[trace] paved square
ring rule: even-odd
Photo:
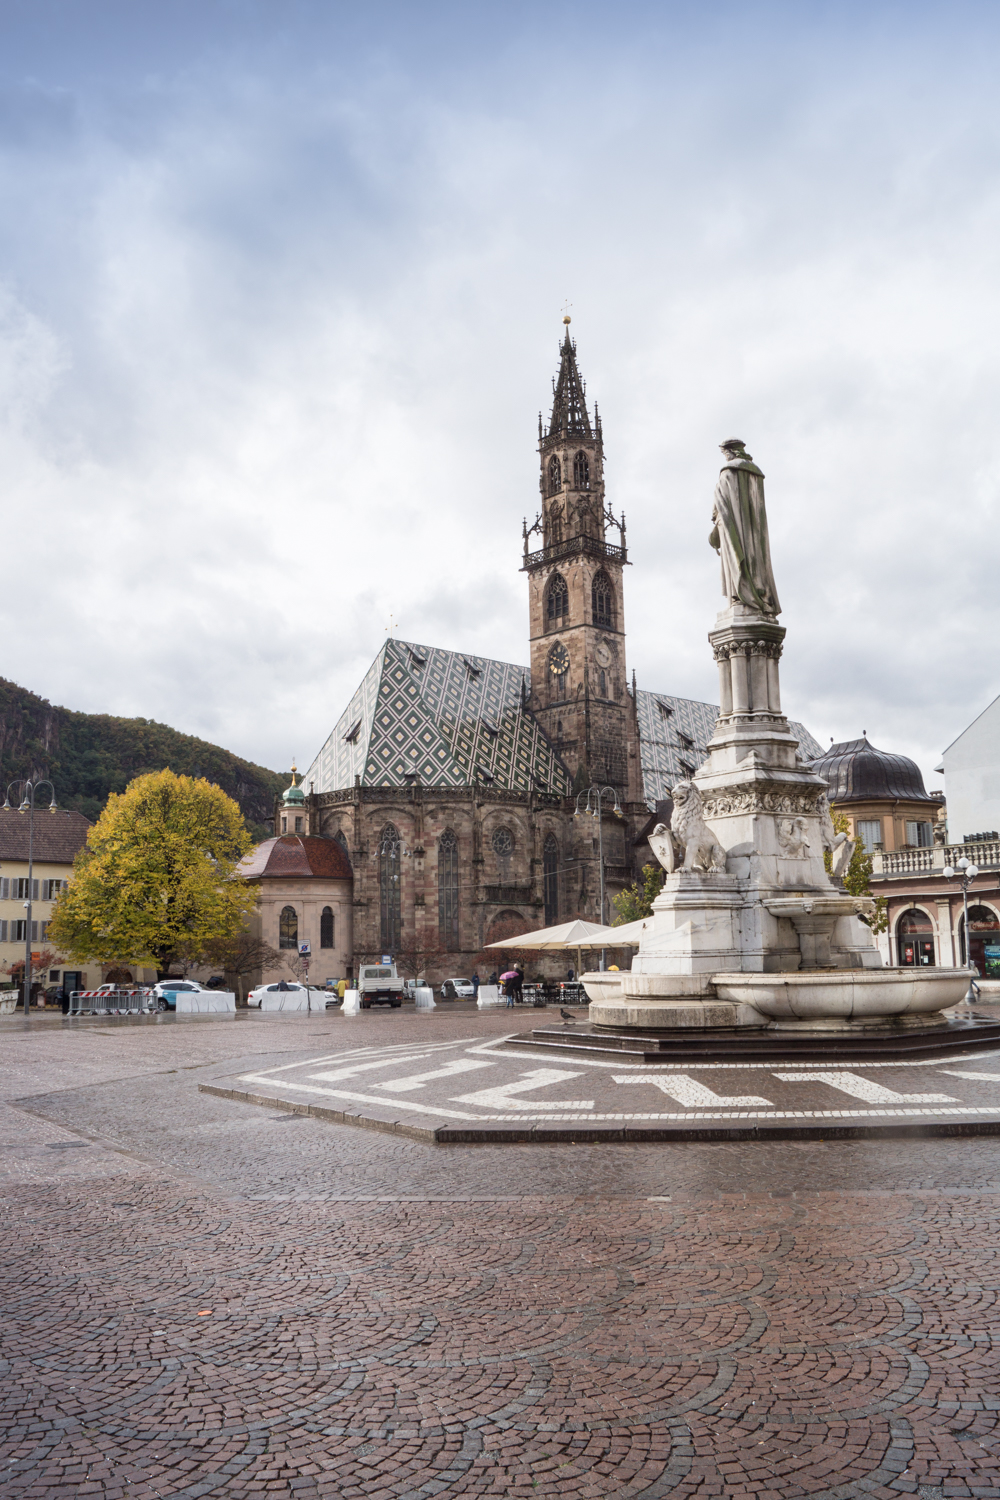
[[[252,1076],[385,1098],[389,1115],[426,1098],[480,1119],[539,1098],[549,1113],[612,1094],[654,1113],[783,1109],[804,1090],[834,1110],[992,1108],[995,1057],[902,1068],[644,1068],[666,1082],[617,1083],[600,1068],[500,1051],[510,1017],[454,1011],[76,1023],[3,1023],[0,1159],[4,1175],[3,1496],[433,1496],[702,1497],[933,1497],[1000,1494],[1000,1372],[995,1349],[1000,1143],[995,1137],[449,1146],[204,1093]],[[533,1068],[575,1075],[515,1091]],[[885,1101],[878,1089],[956,1099]],[[467,1097],[505,1088],[508,1105]],[[803,1071],[850,1076],[804,1080]]]
[[[451,1040],[351,1048],[237,1075],[229,1084],[202,1084],[203,1088],[243,1102],[313,1110],[320,1118],[392,1130],[441,1143],[541,1139],[608,1140],[686,1136],[792,1134],[913,1129],[927,1132],[1000,1131],[1000,1051],[928,1059],[834,1065],[812,1062],[647,1064],[580,1051],[553,1057],[510,1034],[507,1038],[464,1036]]]

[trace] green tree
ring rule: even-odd
[[[611,925],[620,926],[652,915],[653,902],[661,890],[665,873],[659,865],[645,864],[642,873],[642,886],[636,881],[612,899],[612,904],[616,909],[618,914]]]
[[[871,897],[870,883],[873,867],[872,856],[865,852],[862,841],[858,837],[850,864],[842,879],[845,891],[854,896]],[[875,911],[870,915],[861,914],[861,919],[877,934],[887,930],[888,922],[886,897],[874,897]],[[850,824],[848,817],[841,812],[832,811],[832,819],[835,832],[849,834]],[[831,854],[825,851],[824,860],[827,871],[831,873]]]
[[[202,956],[212,940],[235,936],[255,904],[256,891],[236,875],[236,865],[252,844],[238,804],[223,791],[207,781],[162,771],[139,776],[120,794],[113,794],[75,862],[73,878],[57,900],[49,930],[50,939],[79,961],[150,963],[162,974],[174,963],[188,963]]]

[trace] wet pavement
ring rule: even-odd
[[[554,1064],[496,1052],[510,1015],[451,1011],[69,1022],[47,1017],[0,1022],[0,1171],[4,1172],[4,1364],[0,1495],[409,1497],[442,1495],[883,1497],[1000,1495],[1000,1371],[993,1345],[997,1299],[1000,1144],[996,1137],[570,1144],[439,1144],[203,1093],[247,1076],[297,1079],[375,1061],[381,1066],[318,1086],[408,1083],[451,1062],[489,1062],[384,1094],[405,1100],[446,1085],[449,1099],[518,1083],[512,1071]],[[951,1108],[859,1098],[822,1081],[777,1079],[764,1070],[653,1069],[676,1084],[681,1072],[717,1095],[766,1098],[773,1108],[811,1088],[836,1108]],[[940,1093],[985,1108],[1000,1061],[986,1053],[969,1061],[891,1071],[868,1064],[848,1071],[896,1093]],[[537,1098],[599,1101],[605,1088],[678,1113],[660,1085],[609,1084],[599,1069],[558,1062],[579,1076],[546,1085]],[[707,1108],[689,1092],[682,1113]]]

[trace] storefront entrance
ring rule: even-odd
[[[900,966],[935,966],[935,954],[932,921],[926,914],[912,907],[903,913],[897,925],[898,961]]]
[[[981,977],[988,978],[1000,978],[1000,918],[989,908],[979,905],[969,906],[969,954]],[[962,928],[962,958],[965,963],[965,934],[963,917]]]

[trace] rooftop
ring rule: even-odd
[[[282,835],[264,841],[253,849],[239,864],[238,873],[245,878],[257,879],[264,878],[295,877],[337,879],[351,879],[353,871],[347,853],[338,840],[309,835]]]
[[[32,856],[35,863],[72,864],[76,855],[85,844],[91,823],[79,812],[58,809],[50,814],[47,809],[35,807]],[[0,861],[28,861],[29,815],[18,812],[18,808],[0,809]]]
[[[876,749],[863,734],[860,739],[834,744],[811,762],[811,769],[826,780],[830,788],[830,801],[838,805],[851,802],[893,800],[922,801],[938,804],[943,798],[930,796],[925,790],[922,775],[916,763],[907,757]]]

